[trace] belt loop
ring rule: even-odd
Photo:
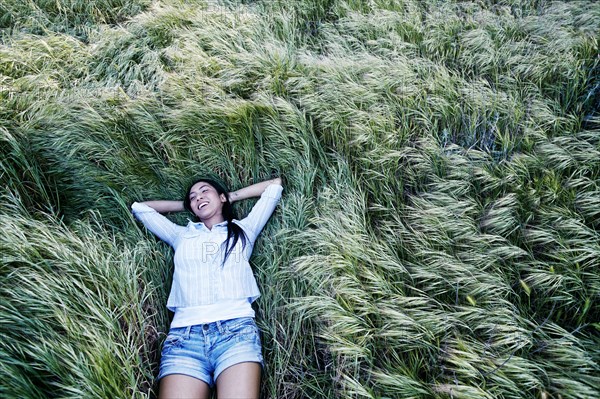
[[[217,320],[216,322],[217,328],[220,334],[223,334],[224,332],[224,328],[222,326],[221,321]]]
[[[192,326],[187,326],[184,334],[185,339],[189,339],[191,331]]]

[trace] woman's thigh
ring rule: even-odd
[[[210,389],[207,383],[196,378],[181,374],[171,374],[162,378],[160,382],[159,399],[188,399],[192,398],[199,399],[208,399],[210,395]]]
[[[244,362],[236,364],[225,369],[219,376],[216,381],[217,387],[217,395],[219,399],[229,398],[259,399],[261,372],[261,364],[254,362]]]

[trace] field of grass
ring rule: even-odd
[[[190,178],[213,171],[235,189],[277,175],[284,177],[284,197],[255,248],[252,264],[262,293],[257,313],[266,365],[262,389],[265,398],[600,398],[600,3],[593,1],[500,0],[244,0],[240,1],[126,0],[1,0],[0,17],[0,398],[154,398],[159,354],[170,321],[166,303],[172,270],[172,251],[133,219],[128,208],[136,200],[181,198]],[[252,208],[253,200],[236,205],[240,215]],[[186,215],[172,215],[183,224]]]

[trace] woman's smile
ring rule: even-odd
[[[203,221],[216,217],[220,219],[220,215],[222,214],[222,205],[226,200],[223,195],[219,195],[216,189],[206,182],[198,182],[190,189],[189,196],[191,208],[198,217]]]

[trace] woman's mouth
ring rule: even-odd
[[[200,204],[199,205],[197,209],[199,210],[201,209],[206,205],[208,205],[208,202],[204,202]]]

